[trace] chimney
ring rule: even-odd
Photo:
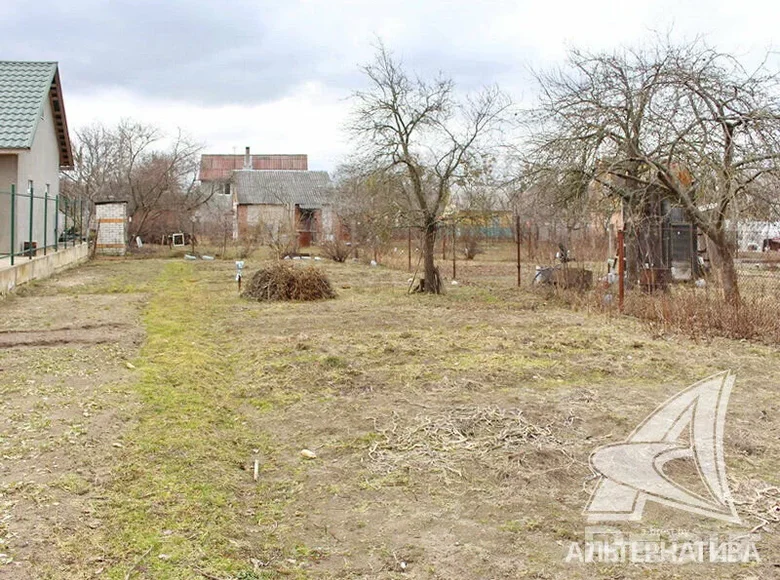
[[[243,169],[246,170],[251,170],[252,168],[252,162],[250,152],[250,148],[248,145],[245,149],[244,164]]]

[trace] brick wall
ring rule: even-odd
[[[127,204],[123,202],[118,202],[114,203],[104,203],[96,204],[97,241],[96,248],[98,254],[123,256],[126,252],[127,220],[126,212]]]

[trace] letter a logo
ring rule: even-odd
[[[735,378],[728,370],[697,383],[666,401],[640,424],[624,443],[608,445],[596,449],[590,456],[591,467],[601,476],[585,510],[589,522],[612,521],[641,521],[645,501],[649,499],[668,506],[738,524],[741,523],[733,504],[726,477],[723,449],[723,437],[727,404]],[[703,491],[695,492],[671,480],[664,472],[664,465],[672,459],[689,458],[693,460],[704,487]]]

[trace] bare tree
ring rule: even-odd
[[[150,225],[166,216],[176,215],[176,221],[187,220],[195,209],[207,201],[210,196],[202,192],[196,182],[200,146],[190,141],[180,132],[166,144],[164,134],[158,128],[129,120],[122,120],[116,127],[110,128],[97,124],[75,131],[74,169],[66,173],[63,182],[64,195],[77,194],[91,200],[116,198],[128,201],[130,214],[133,218],[130,235],[144,235],[150,232]]]
[[[415,225],[415,221],[409,214],[407,205],[403,197],[403,179],[395,172],[363,167],[359,162],[341,164],[334,177],[333,205],[340,222],[348,230],[350,244],[355,253],[361,248],[368,250],[375,260],[390,243],[395,229]]]
[[[538,75],[542,99],[534,117],[535,135],[529,155],[538,173],[562,173],[568,176],[570,197],[589,196],[595,189],[622,200],[629,228],[636,227],[637,216],[654,217],[662,199],[681,206],[695,225],[707,236],[727,300],[740,301],[734,258],[734,240],[726,230],[727,219],[735,200],[749,198],[756,179],[778,172],[780,124],[776,75],[769,73],[763,65],[749,72],[731,56],[718,52],[698,41],[677,46],[660,40],[650,47],[598,54],[571,51],[566,68]],[[629,250],[636,266],[637,247]]]
[[[424,292],[437,293],[441,291],[441,282],[434,260],[434,244],[441,216],[449,200],[451,183],[457,179],[467,160],[479,150],[485,138],[496,128],[501,114],[509,104],[497,87],[490,87],[461,102],[456,98],[453,80],[442,76],[429,80],[409,75],[388,49],[379,44],[374,62],[362,67],[371,88],[354,94],[355,107],[350,130],[358,139],[367,165],[402,174],[404,186],[402,192],[409,213],[423,233],[424,278],[419,288]]]

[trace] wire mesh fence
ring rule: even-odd
[[[576,241],[571,245],[572,259],[570,263],[552,266],[559,269],[577,267],[592,271],[593,286],[578,286],[572,282],[553,284],[556,293],[567,301],[602,309],[613,309],[649,322],[661,333],[667,329],[703,336],[715,334],[735,338],[746,338],[774,342],[780,340],[780,304],[777,299],[780,291],[780,239],[766,236],[766,225],[731,223],[727,233],[729,248],[724,259],[710,240],[690,224],[664,224],[654,231],[647,228],[642,232],[617,232],[613,239],[608,239],[608,251],[595,261],[575,261],[578,254],[586,255],[590,247]],[[728,276],[732,264],[734,276]]]
[[[705,236],[690,224],[670,222],[639,233],[594,227],[574,229],[515,218],[513,226],[496,231],[501,235],[491,235],[484,229],[473,230],[458,224],[443,222],[437,233],[436,262],[443,279],[461,284],[487,285],[493,288],[520,286],[561,300],[573,306],[607,312],[619,312],[645,320],[661,333],[671,330],[703,335],[720,335],[780,342],[780,225],[775,231],[766,224],[736,223],[728,230],[739,300],[729,300],[718,262],[713,258],[713,249]],[[353,253],[353,258],[374,261],[422,276],[422,235],[418,228],[395,228],[389,238],[373,247],[365,244]]]
[[[90,201],[82,198],[69,198],[50,194],[47,186],[43,193],[38,192],[30,185],[26,191],[18,191],[13,184],[9,191],[0,191],[0,258],[12,265],[19,259],[28,259],[87,241],[90,219],[93,214],[93,207]]]

